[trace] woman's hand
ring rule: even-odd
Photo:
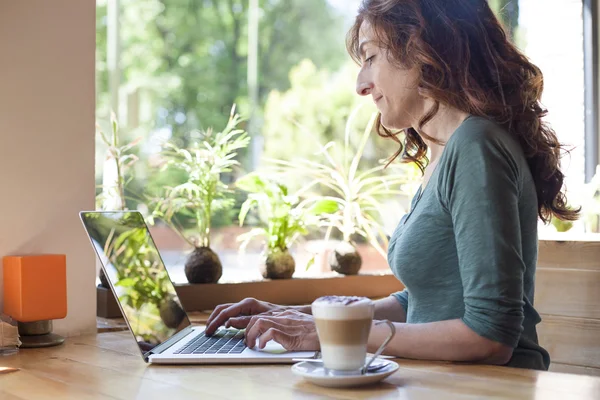
[[[314,319],[311,315],[295,310],[290,309],[282,311],[276,311],[266,315],[262,314],[251,317],[249,322],[246,327],[246,345],[252,349],[257,345],[259,349],[263,349],[269,340],[274,340],[289,351],[308,351],[319,350],[320,346]]]
[[[266,302],[257,300],[253,298],[247,298],[237,303],[223,304],[216,307],[207,321],[205,333],[209,336],[213,334],[220,326],[233,327],[240,329],[246,328],[252,317],[258,314],[268,316],[275,312],[280,312],[285,310],[286,307]]]

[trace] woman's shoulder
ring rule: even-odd
[[[454,133],[448,143],[454,142],[464,145],[470,143],[477,145],[489,143],[494,144],[501,144],[509,146],[513,146],[516,141],[512,135],[503,127],[490,119],[477,116],[468,116]]]
[[[474,116],[469,116],[448,140],[440,161],[442,165],[438,183],[446,187],[451,187],[457,178],[466,176],[476,180],[479,175],[491,174],[497,176],[501,174],[513,182],[520,182],[528,168],[526,158],[518,141],[503,127],[488,119]],[[484,180],[492,178],[487,176]]]
[[[503,127],[491,120],[483,117],[475,116],[468,116],[450,138],[446,146],[450,157],[454,158],[473,157],[479,154],[495,154],[508,159],[519,164],[526,161],[522,148],[517,139],[512,135]]]

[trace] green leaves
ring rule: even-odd
[[[97,217],[105,220],[100,223],[106,224],[108,231],[102,240],[104,251],[109,261],[110,267],[114,269],[117,279],[115,283],[120,299],[137,311],[149,304],[159,305],[168,291],[168,280],[166,270],[162,267],[160,258],[156,249],[149,241],[146,229],[142,228],[122,228],[129,225],[127,219],[130,215],[120,220],[118,225],[107,217],[103,216]]]
[[[258,199],[249,197],[242,205],[240,209],[239,217],[239,225],[242,226],[245,220],[246,216],[252,207],[253,207],[258,204],[257,200]]]
[[[125,287],[126,288],[133,287],[135,284],[136,283],[134,279],[132,278],[126,278],[120,280],[115,283],[115,286]]]
[[[303,203],[299,203],[299,196],[290,195],[286,185],[269,179],[255,172],[240,178],[236,183],[237,187],[248,192],[248,197],[242,205],[239,215],[240,226],[243,225],[250,210],[256,209],[261,226],[238,238],[242,242],[241,249],[245,248],[250,240],[258,236],[262,236],[266,238],[267,247],[269,251],[282,250],[288,249],[298,237],[308,233],[307,226],[315,223],[315,211],[324,210],[333,210],[333,205],[328,200],[314,205],[311,210],[305,209]]]
[[[391,165],[387,170],[383,164],[361,171],[360,165],[376,119],[376,113],[372,114],[361,136],[357,148],[351,148],[350,141],[351,127],[360,107],[352,111],[346,125],[343,150],[334,154],[337,143],[333,141],[323,144],[318,143],[318,151],[316,155],[321,158],[321,162],[311,159],[301,158],[290,161],[275,159],[267,160],[273,171],[287,179],[309,179],[302,192],[311,189],[318,192],[311,195],[303,193],[307,198],[302,202],[303,207],[308,207],[309,213],[319,217],[319,225],[327,228],[327,238],[333,228],[341,232],[345,241],[350,241],[353,235],[360,235],[368,241],[384,256],[387,239],[382,227],[385,216],[381,214],[383,209],[383,201],[398,195],[409,194],[405,187],[414,180],[414,176],[410,171],[410,167]]]
[[[258,193],[266,191],[266,184],[263,180],[259,175],[255,173],[251,173],[244,176],[237,180],[236,185],[239,188],[245,191],[253,193]]]
[[[316,201],[308,211],[311,215],[332,214],[339,210],[339,203],[335,200],[325,199],[321,199]]]
[[[97,197],[97,202],[101,209],[117,209],[126,210],[125,186],[134,178],[131,176],[125,181],[125,176],[133,166],[139,159],[137,155],[129,153],[141,140],[141,136],[122,146],[120,144],[119,125],[115,113],[111,112],[110,120],[111,134],[109,138],[102,130],[100,124],[96,123],[96,130],[100,137],[107,147],[107,161],[114,162],[116,171],[114,181],[109,183],[102,187],[102,191]],[[118,199],[117,205],[111,205],[110,201],[113,197]]]
[[[166,188],[163,196],[155,201],[154,216],[162,219],[183,236],[181,227],[175,219],[175,215],[188,211],[191,218],[195,220],[198,236],[197,241],[185,240],[196,246],[209,246],[210,219],[213,212],[231,208],[234,202],[231,196],[232,190],[221,181],[221,175],[231,171],[233,167],[240,164],[236,159],[238,150],[244,148],[249,144],[250,138],[245,131],[235,127],[242,121],[232,106],[229,120],[224,130],[216,133],[211,129],[200,132],[200,140],[192,144],[187,148],[181,148],[173,143],[165,143],[162,155],[166,162],[162,169],[174,168],[186,171],[187,181],[175,187]]]

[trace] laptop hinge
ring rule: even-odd
[[[151,350],[143,354],[143,357],[146,362],[148,362],[150,356],[154,354],[161,354],[169,348],[178,342],[184,337],[188,335],[193,329],[192,324],[174,335],[164,342],[160,344]]]

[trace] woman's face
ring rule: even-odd
[[[364,96],[371,95],[381,115],[382,123],[386,128],[395,129],[404,129],[416,126],[424,110],[424,99],[419,93],[418,88],[419,74],[416,68],[407,69],[399,67],[396,63],[392,63],[386,49],[381,48],[376,35],[369,21],[364,21],[361,26],[359,34],[359,43],[361,54],[362,67],[357,78],[357,94]]]

